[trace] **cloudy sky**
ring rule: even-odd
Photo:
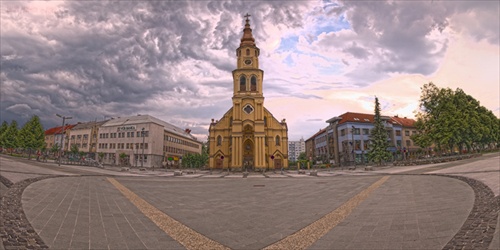
[[[461,88],[500,117],[499,47],[500,13],[498,1],[259,1],[208,1],[0,1],[1,120],[16,120],[21,124],[33,114],[39,115],[46,129],[62,123],[55,113],[74,117],[70,122],[100,120],[105,118],[141,114],[149,114],[183,128],[190,127],[200,140],[205,140],[210,119],[219,119],[231,107],[232,87],[232,71],[236,66],[235,50],[242,35],[245,14],[249,12],[256,44],[261,49],[260,66],[265,72],[264,85],[265,105],[278,120],[287,119],[290,140],[306,139],[326,125],[325,120],[349,111],[373,113],[374,95],[380,98],[383,114],[414,117],[422,85],[431,81],[440,87]]]

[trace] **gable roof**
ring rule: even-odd
[[[61,126],[57,126],[59,127],[54,127],[47,130],[45,130],[44,134],[47,135],[52,135],[61,134],[63,130],[62,129],[63,127]],[[67,125],[64,127],[64,131],[70,130],[71,129],[77,125]]]
[[[415,122],[417,122],[413,119],[407,118],[405,117],[403,118],[396,116],[390,118],[395,121],[404,127],[415,127]]]
[[[304,141],[308,141],[313,139],[317,136],[321,134],[326,131],[326,128],[322,128],[324,129],[321,129],[316,133],[312,136],[306,140]]]
[[[374,115],[372,114],[355,113],[351,112],[347,112],[339,116],[342,118],[339,122],[339,124],[342,124],[348,122],[367,123],[373,123],[374,121]]]

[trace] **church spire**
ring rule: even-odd
[[[249,19],[250,15],[248,13],[243,17],[246,17],[246,21],[244,30],[242,31],[244,32],[242,37],[241,40],[240,47],[245,46],[243,45],[255,46],[255,39],[254,39],[252,34],[252,30],[250,27]]]

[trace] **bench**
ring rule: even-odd
[[[195,174],[195,170],[186,170],[185,173],[188,174]]]
[[[123,167],[119,170],[122,172],[129,171],[129,168],[127,167]]]
[[[183,172],[181,171],[174,171],[174,176],[182,176]]]

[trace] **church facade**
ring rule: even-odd
[[[233,73],[233,95],[232,100],[233,106],[223,116],[220,120],[212,120],[209,129],[209,165],[211,169],[233,169],[252,170],[279,169],[288,167],[288,129],[285,120],[279,121],[264,107],[263,84],[264,71],[259,68],[259,60],[260,50],[256,45],[249,22],[248,15],[246,15],[246,21],[240,45],[236,50],[237,66]]]

